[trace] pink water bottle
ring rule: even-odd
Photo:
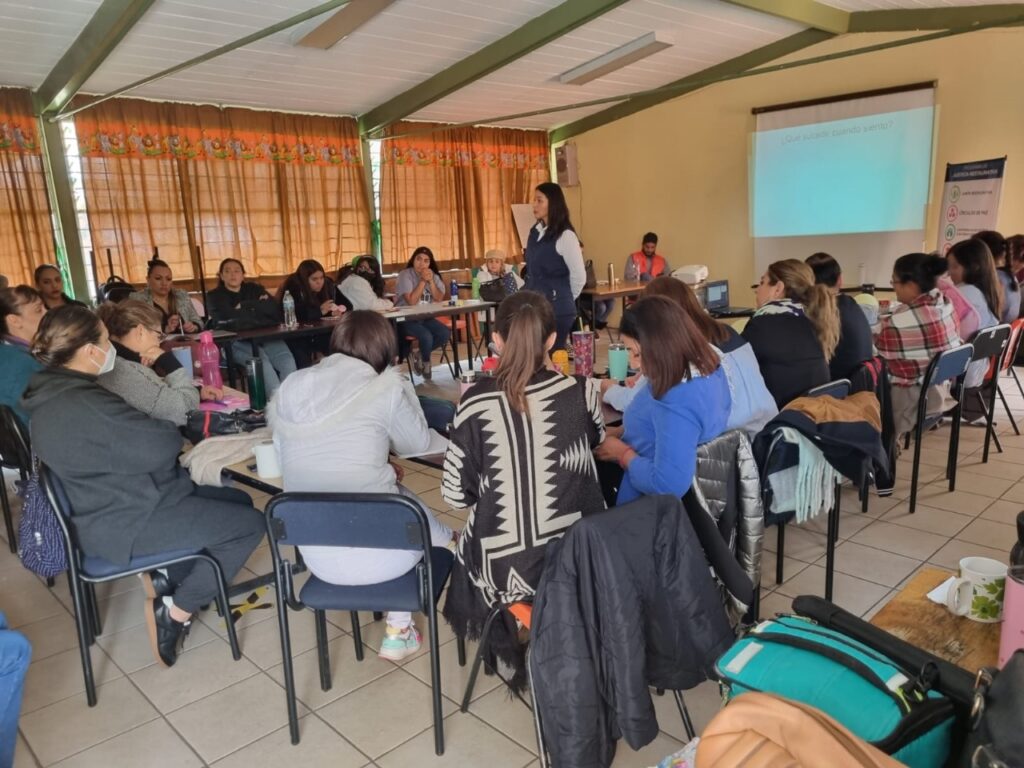
[[[1003,617],[1000,635],[998,662],[1000,669],[1006,663],[1016,650],[1024,649],[1024,566],[1010,567],[1007,574],[1005,586]]]
[[[200,365],[203,385],[219,388],[223,386],[220,368],[220,350],[213,341],[213,334],[209,331],[205,331],[199,334],[199,349],[198,354]]]

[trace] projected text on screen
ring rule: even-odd
[[[933,116],[934,108],[930,106],[754,133],[753,236],[770,237],[897,231],[923,229],[928,192]]]

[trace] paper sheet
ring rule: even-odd
[[[956,577],[951,576],[927,594],[928,599],[940,605],[947,606],[947,596],[950,588]]]
[[[429,429],[430,441],[426,450],[419,452],[404,454],[398,454],[399,458],[408,459],[422,456],[426,456],[445,453],[448,446],[448,439],[433,429]]]

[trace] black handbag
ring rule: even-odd
[[[1001,670],[982,668],[976,678],[974,700],[971,713],[971,728],[960,764],[965,768],[1021,768],[1024,764],[1024,650],[1018,650],[1010,658]]]
[[[585,288],[589,288],[592,289],[597,287],[597,281],[592,260],[587,260],[585,263],[586,277]]]
[[[267,425],[266,417],[264,413],[251,410],[228,412],[196,410],[189,412],[186,424],[183,429],[186,438],[195,444],[208,437],[222,435],[228,435],[246,433]]]
[[[508,293],[503,280],[499,279],[495,279],[481,284],[479,288],[480,298],[486,302],[499,303],[507,297]]]

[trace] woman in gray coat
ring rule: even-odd
[[[193,385],[192,371],[186,370],[172,353],[164,351],[159,345],[162,338],[160,313],[154,307],[139,301],[129,299],[118,304],[108,303],[101,306],[98,313],[108,331],[117,355],[113,370],[100,375],[97,381],[101,386],[119,396],[133,407],[155,418],[168,420],[178,426],[185,425],[189,412],[198,408],[201,400],[216,400],[223,396],[222,390],[211,387],[198,388]]]

